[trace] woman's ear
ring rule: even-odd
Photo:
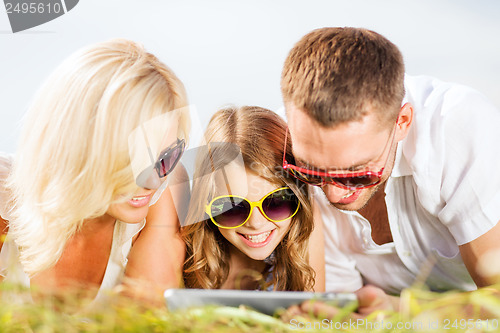
[[[396,134],[395,132],[396,141],[400,141],[402,140],[407,136],[411,126],[413,118],[413,106],[409,103],[407,102],[401,107],[398,118],[396,128]]]

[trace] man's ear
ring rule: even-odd
[[[413,106],[409,103],[405,103],[401,108],[399,114],[396,127],[395,140],[400,141],[405,138],[408,134],[412,123],[413,117]]]

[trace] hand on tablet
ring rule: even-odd
[[[397,310],[398,298],[393,296],[388,295],[381,289],[375,286],[367,285],[358,290],[356,293],[358,300],[358,308],[356,312],[350,313],[348,318],[356,319],[363,318],[375,311],[380,310],[392,311]],[[332,319],[338,314],[341,309],[323,302],[315,301],[306,301],[300,305],[290,307],[284,316],[285,318],[290,318],[298,316],[306,317],[306,318],[311,316]]]

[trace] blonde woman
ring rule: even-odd
[[[184,278],[186,286],[190,288],[219,289],[254,289],[298,291],[311,290],[323,291],[324,287],[323,257],[319,256],[309,258],[310,238],[322,231],[318,227],[314,232],[312,211],[308,196],[307,186],[301,186],[281,169],[286,129],[286,124],[278,115],[269,110],[257,107],[223,108],[212,117],[205,134],[208,150],[199,157],[186,224],[181,231],[187,250],[187,257],[184,267]],[[230,168],[235,155],[233,145],[241,154],[244,166]]]
[[[14,158],[5,155],[0,155],[0,226],[5,242],[0,244],[0,273],[6,281],[37,287],[41,290],[55,292],[75,287],[91,289],[90,296],[99,299],[105,290],[117,286],[125,276],[147,283],[149,290],[159,291],[180,285],[184,245],[178,234],[178,221],[171,192],[159,189],[180,158],[186,143],[190,116],[184,111],[187,101],[183,85],[171,70],[136,43],[125,40],[112,40],[91,46],[77,52],[61,64],[43,85],[26,116],[18,150]],[[150,163],[156,166],[146,174],[140,172],[141,165],[145,167]],[[158,203],[148,208],[157,199]]]

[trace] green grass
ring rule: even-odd
[[[338,332],[500,332],[498,318],[500,318],[500,298],[498,290],[493,288],[483,289],[468,293],[449,292],[439,294],[420,289],[408,289],[401,294],[401,308],[399,312],[377,312],[370,315],[366,321],[349,321],[347,310],[331,322],[323,318],[295,318],[293,322],[281,320],[278,316],[272,317],[247,309],[210,306],[183,311],[169,312],[164,308],[148,307],[131,299],[116,295],[109,295],[109,301],[99,307],[89,306],[75,296],[55,297],[44,297],[35,304],[8,301],[9,295],[17,298],[28,295],[26,291],[2,284],[0,288],[2,295],[0,302],[0,332],[62,332],[66,333],[77,332],[198,332],[202,333],[215,332],[291,332],[300,327],[307,331]]]

